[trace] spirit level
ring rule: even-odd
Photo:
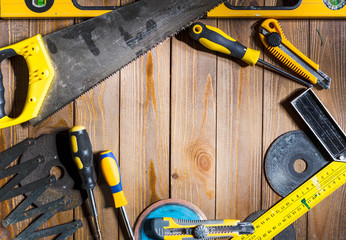
[[[237,6],[231,5],[228,1],[208,13],[207,17],[235,18],[284,18],[288,19],[297,18],[346,18],[346,0],[297,0],[297,4],[290,6]]]
[[[1,8],[0,15],[1,18],[40,18],[51,17],[55,18],[68,17],[93,17],[101,15],[106,13],[117,8],[113,6],[83,6],[78,3],[77,0],[12,0],[1,0],[0,5]]]

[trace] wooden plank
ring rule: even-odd
[[[11,81],[12,75],[11,66],[9,60],[4,60],[1,64],[1,72],[3,76],[3,83],[5,90],[5,112],[8,114],[11,110],[13,106],[13,82]],[[13,128],[6,128],[0,130],[0,141],[1,143],[0,148],[1,153],[13,145]],[[0,46],[3,47],[10,44],[9,21],[0,19],[0,30],[2,34],[0,36]],[[0,219],[4,219],[12,211],[15,206],[15,200],[9,200],[0,203]],[[18,232],[18,225],[15,226],[11,226],[7,229],[11,231],[10,232],[12,237]],[[0,180],[0,187],[3,187],[12,177]]]
[[[261,174],[262,168],[261,164],[262,152],[262,97],[263,69],[257,66],[251,67],[241,61],[230,58],[224,55],[219,55],[217,63],[218,67],[217,78],[217,180],[216,189],[217,193],[216,202],[216,218],[227,218],[243,220],[253,212],[260,210],[261,196]],[[219,28],[249,48],[261,50],[256,44],[252,36],[254,21],[242,20],[219,20]]]
[[[310,38],[310,45],[311,59],[320,65],[321,70],[331,77],[332,81],[330,90],[314,91],[334,118],[344,131],[346,131],[346,99],[345,95],[346,89],[345,78],[346,72],[345,68],[346,56],[345,48],[346,44],[345,38],[346,34],[346,22],[333,20],[313,20],[310,24],[311,33]],[[346,196],[346,186],[344,185],[330,196],[314,208],[308,214],[308,239],[345,239],[346,233],[346,211],[344,207]],[[320,37],[318,31],[322,34]]]
[[[188,35],[187,31],[179,34],[172,42],[172,63],[171,118],[171,189],[171,197],[187,200],[200,207],[207,217],[213,219],[215,216],[215,169],[216,127],[216,54],[207,50],[197,42],[193,41]],[[203,20],[204,23],[216,26],[216,20]]]
[[[111,150],[118,157],[119,131],[119,74],[115,74],[105,82],[101,84],[76,100],[75,116],[75,125],[80,125],[85,126],[89,135],[91,141],[94,154],[94,164],[98,178],[94,193],[99,215],[99,218],[104,239],[108,239],[112,236],[117,236],[118,232],[116,227],[109,227],[118,225],[114,207],[112,195],[109,187],[105,181],[102,174],[101,169],[99,169],[99,159],[97,153],[107,150]],[[87,209],[87,202],[81,208],[75,211],[75,218],[79,218],[83,220],[84,227],[76,234],[77,239],[93,239],[93,235],[94,225],[91,219],[91,216]]]
[[[70,127],[73,123],[73,105],[69,103],[69,105],[45,121],[38,125],[34,127],[28,124],[27,129],[30,137],[39,137],[40,135],[47,134],[54,132],[58,132],[66,129]],[[31,20],[28,28],[31,36],[38,34],[45,35],[58,30],[64,28],[73,24],[73,19],[67,20]],[[72,209],[68,211],[62,212],[56,214],[50,219],[42,225],[41,229],[52,227],[62,224],[68,223],[73,221],[74,217]],[[46,239],[54,239],[55,236],[43,238]]]
[[[286,110],[282,104],[289,97],[298,89],[303,87],[302,86],[287,78],[279,75],[268,70],[264,70],[263,98],[263,153],[266,153],[271,143],[279,136],[287,132],[298,128],[294,120]],[[293,21],[283,20],[279,21],[288,40],[301,51],[308,56],[309,38],[309,24],[308,20],[297,20]],[[262,208],[267,209],[281,199],[270,187],[263,173],[262,186]],[[297,233],[297,239],[306,239],[306,233],[307,229],[306,224],[307,219],[305,215],[296,221],[294,225]],[[277,59],[273,59],[269,52],[265,50],[265,55],[264,59],[269,62],[274,63],[282,68],[287,69],[284,65],[278,63]]]
[[[94,190],[94,194],[99,216],[100,225],[103,239],[117,239],[118,233],[118,220],[115,209],[111,191],[104,178],[99,165],[99,160],[98,153],[107,150],[111,150],[118,159],[119,153],[119,73],[113,75],[101,84],[86,93],[75,101],[75,116],[74,125],[80,125],[85,126],[90,138],[94,155],[94,164],[97,177],[97,184]],[[74,214],[76,219],[82,219],[84,227],[75,234],[75,239],[96,239],[97,235],[92,217],[88,207],[89,202],[88,198],[81,207],[75,210]],[[119,1],[90,1],[85,0],[77,2],[84,6],[108,6],[119,5]],[[78,19],[77,22],[83,21]]]
[[[166,198],[170,195],[168,190],[169,184],[168,180],[169,158],[169,70],[169,47],[170,43],[169,39],[151,52],[132,63],[121,72],[121,91],[120,146],[121,168],[123,176],[123,183],[125,187],[129,204],[127,208],[130,221],[132,225],[142,210],[150,204],[158,200]]]
[[[25,100],[28,84],[28,72],[25,61],[20,57],[11,59],[11,64],[13,68],[9,66],[6,70],[4,82],[6,90],[10,90],[11,91],[7,98],[8,107],[12,108],[11,115],[13,117],[18,116],[22,110],[23,104]],[[5,45],[17,42],[37,34],[40,33],[44,35],[60,27],[65,27],[68,23],[68,21],[60,21],[60,25],[55,21],[48,21],[10,20],[2,20],[0,21],[5,22],[9,29],[2,31],[7,33],[8,41]],[[32,127],[27,123],[13,127],[1,131],[7,131],[13,145],[25,139],[29,136],[37,137],[34,132]],[[42,228],[46,228],[52,226],[67,222],[73,219],[73,211],[68,211],[68,212],[54,216],[48,223],[44,224]],[[27,227],[33,220],[26,220],[14,225],[10,227],[13,236],[18,234]],[[8,206],[12,209],[20,203],[23,199],[23,197],[17,197],[17,198],[7,201]],[[48,132],[50,131],[41,127],[40,132]]]
[[[155,201],[169,197],[169,120],[170,108],[169,104],[170,92],[170,41],[167,40],[147,54],[133,62],[121,71],[120,121],[120,167],[122,172],[123,186],[129,203],[126,208],[129,219],[132,226],[142,210]]]

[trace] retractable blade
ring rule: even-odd
[[[225,219],[221,220],[189,220],[179,219],[168,217],[164,217],[162,218],[157,218],[151,219],[151,228],[153,235],[154,239],[171,240],[181,240],[204,239],[211,239],[224,238],[238,236],[244,234],[250,234],[254,232],[254,227],[252,223],[248,222],[241,222],[238,220]]]

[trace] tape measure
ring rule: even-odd
[[[237,239],[240,240],[260,240],[271,239],[320,202],[334,191],[343,185],[346,181],[346,163],[342,162],[333,161],[291,193],[276,204],[257,219],[253,223],[255,230],[253,234],[233,237],[233,240]]]
[[[234,18],[284,18],[288,19],[297,18],[346,18],[346,0],[297,0],[295,4],[290,6],[235,6],[227,2],[212,10],[206,15],[209,17]]]

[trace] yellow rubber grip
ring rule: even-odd
[[[317,78],[310,72],[303,67],[296,61],[284,51],[278,47],[272,47],[268,44],[265,36],[260,33],[259,36],[263,44],[268,50],[274,56],[280,61],[295,72],[315,85],[317,82]],[[270,33],[276,32],[281,35],[282,40],[282,44],[313,69],[318,72],[320,66],[314,62],[305,55],[289,42],[284,34],[280,24],[276,19],[266,19],[261,25],[261,27]]]
[[[115,205],[116,209],[117,208],[127,205],[127,201],[124,194],[122,187],[121,180],[121,176],[118,164],[114,155],[111,151],[108,151],[100,153],[101,161],[101,169],[105,178],[106,181],[111,188]]]
[[[223,53],[242,60],[251,66],[254,66],[257,62],[260,55],[260,51],[251,49],[246,47],[228,35],[220,29],[198,22],[192,25],[190,29],[190,35],[194,40],[198,41],[203,45],[209,49]]]

